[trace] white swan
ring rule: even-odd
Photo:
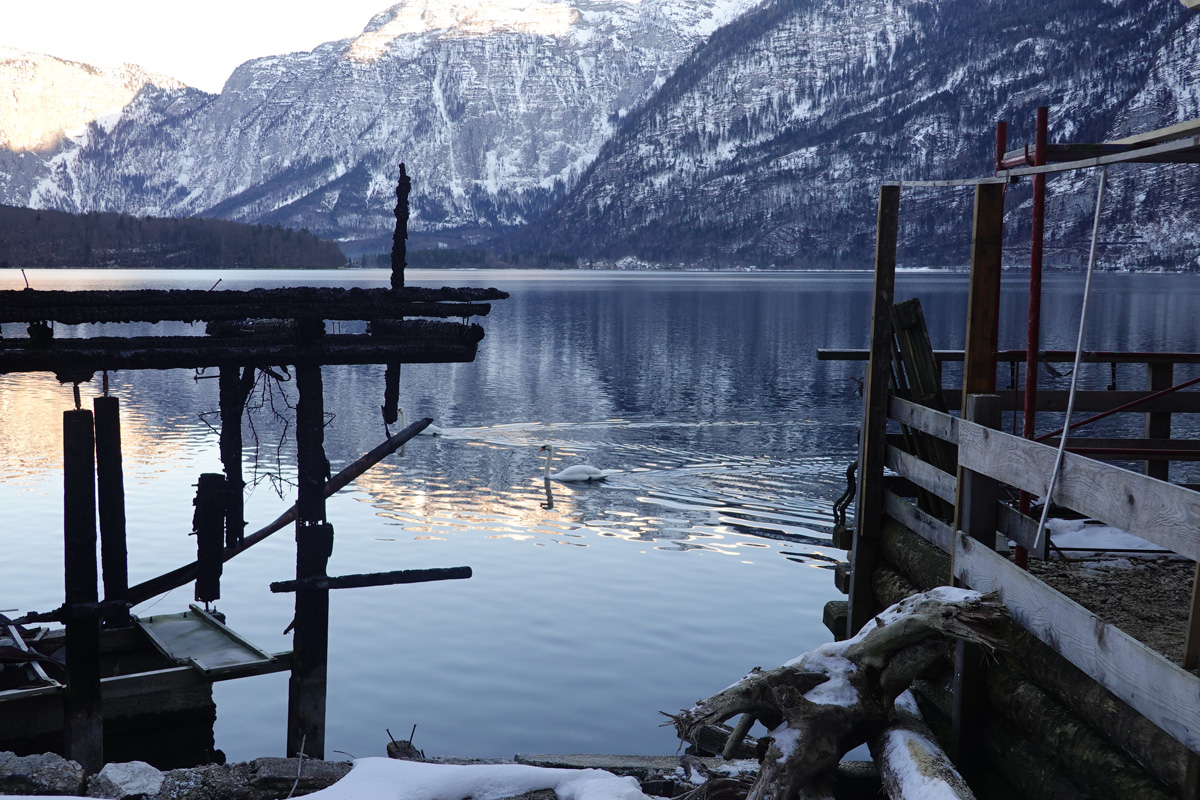
[[[555,474],[550,474],[551,462],[553,457],[554,449],[553,445],[545,445],[540,449],[546,452],[545,473],[545,479],[566,482],[598,481],[603,480],[611,475],[620,473],[622,470],[602,470],[592,466],[583,464],[573,465]]]

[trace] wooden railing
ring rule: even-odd
[[[953,503],[958,496],[960,529],[929,514],[893,491],[885,491],[883,512],[952,556],[952,579],[977,590],[998,592],[1016,622],[1195,753],[1200,753],[1200,679],[1023,570],[995,550],[997,533],[1032,549],[1036,523],[995,498],[1001,484],[1042,496],[1055,460],[1055,448],[1013,436],[971,420],[987,402],[998,409],[1000,400],[996,395],[971,397],[965,420],[892,396],[887,403],[889,419],[956,446],[963,487],[953,476],[891,445],[887,447],[886,466],[929,493]],[[1076,454],[1066,453],[1052,502],[1129,532],[1191,560],[1200,561],[1200,493]],[[1186,648],[1191,653],[1200,643],[1191,624]]]

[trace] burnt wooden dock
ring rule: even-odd
[[[53,621],[65,624],[61,637],[68,651],[62,680],[38,673],[38,656],[29,659],[30,685],[0,692],[0,710],[34,714],[62,732],[61,752],[95,772],[104,762],[104,727],[118,698],[159,695],[186,687],[207,687],[212,681],[282,670],[290,670],[287,754],[323,758],[328,647],[328,592],[333,589],[470,578],[469,567],[398,571],[368,575],[328,576],[326,566],[334,545],[334,529],[326,514],[325,499],[433,422],[425,418],[394,434],[402,364],[472,362],[485,331],[471,320],[485,316],[507,293],[487,288],[423,288],[404,285],[409,179],[401,164],[389,289],[295,287],[241,291],[189,290],[71,291],[0,291],[0,323],[24,323],[28,336],[0,338],[0,373],[47,372],[75,386],[75,407],[64,411],[64,604],[56,610],[30,613],[11,623],[14,647],[48,648],[47,639],[27,639],[19,625]],[[210,369],[218,370],[222,473],[199,475],[194,524],[198,547],[196,562],[131,588],[128,583],[118,398],[109,395],[108,372],[121,370]],[[242,659],[227,648],[255,650],[208,613],[206,604],[219,599],[222,563],[289,524],[295,526],[297,546],[295,580],[270,587],[296,594],[293,651]],[[248,536],[243,506],[242,417],[257,372],[290,367],[296,387],[297,502],[293,510]],[[385,364],[378,401],[387,440],[336,476],[330,476],[324,449],[323,366],[347,364]],[[129,606],[195,579],[197,601],[206,605],[169,619],[130,620]],[[170,663],[146,669],[108,671],[101,656],[115,639],[150,638]],[[137,335],[56,336],[55,326],[140,322]],[[206,323],[195,335],[145,335],[144,327],[163,322]],[[101,375],[104,396],[94,398],[94,411],[82,408],[78,385]],[[97,592],[100,575],[95,555],[98,535],[102,553],[104,597]],[[200,657],[191,641],[207,639],[208,654]],[[198,624],[204,629],[177,636],[178,627]]]

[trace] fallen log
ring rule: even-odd
[[[895,699],[892,724],[869,742],[871,752],[879,768],[884,787],[890,800],[927,800],[931,798],[957,798],[961,800],[974,800],[975,796],[940,746],[922,718],[912,693],[906,690]]]
[[[327,498],[339,491],[426,428],[434,421],[430,418],[424,418],[411,424],[333,476],[325,484],[322,495]],[[135,605],[171,589],[182,586],[195,579],[198,569],[197,561],[146,581],[130,588],[127,595],[128,604]],[[239,544],[224,548],[221,561],[225,562],[297,520],[296,506],[293,505],[271,523],[257,531],[244,537]]]
[[[1000,642],[990,628],[1007,615],[1004,606],[992,595],[941,586],[897,603],[866,624],[860,633],[847,641],[826,644],[772,671],[755,670],[725,690],[671,717],[681,738],[690,742],[704,726],[720,724],[739,714],[751,714],[769,729],[771,741],[747,800],[794,800],[831,776],[843,754],[880,733],[891,723],[894,700],[915,678],[946,653],[956,638],[994,650]]]

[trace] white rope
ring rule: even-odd
[[[1072,413],[1076,396],[1090,296],[1090,292],[1095,263],[1102,204],[1106,180],[1106,169],[1101,171],[1097,195],[1090,252],[1084,291],[1068,402],[1061,436],[1056,458],[1043,499],[1043,506],[1033,546],[1035,552],[1040,550],[1042,537],[1044,533],[1053,494],[1062,463],[1068,439]]]

